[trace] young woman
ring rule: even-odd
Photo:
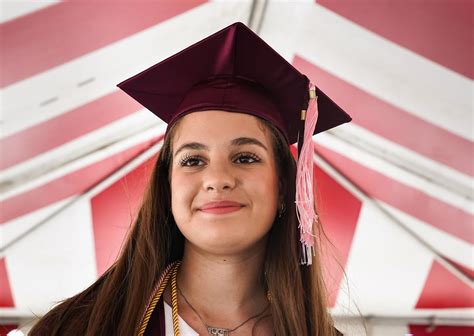
[[[38,322],[29,335],[303,335],[337,335],[326,305],[326,296],[317,249],[320,225],[312,198],[312,135],[348,121],[350,117],[316,87],[310,89],[317,99],[308,92],[309,81],[242,23],[236,23],[118,85],[168,124],[167,132],[139,213],[118,260],[88,289],[58,305]],[[298,165],[290,150],[290,145],[299,140]]]

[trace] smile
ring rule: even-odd
[[[233,212],[238,211],[244,207],[240,205],[238,206],[231,206],[217,207],[213,208],[201,209],[202,212],[209,213],[217,215],[220,215],[229,213]]]

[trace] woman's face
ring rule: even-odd
[[[270,133],[256,118],[250,115],[217,111],[205,111],[188,114],[181,119],[175,130],[172,146],[173,156],[170,171],[171,182],[172,212],[177,225],[189,243],[204,251],[220,255],[231,255],[244,252],[261,243],[271,227],[276,215],[278,204],[278,181]]]

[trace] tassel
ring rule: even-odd
[[[314,85],[310,84],[310,97],[307,111],[302,110],[301,120],[304,121],[304,128],[303,137],[299,136],[297,169],[296,184],[296,195],[295,200],[300,232],[300,241],[302,245],[302,258],[300,262],[303,265],[312,265],[312,258],[315,254],[314,246],[315,242],[313,230],[313,225],[317,220],[315,208],[313,189],[313,157],[314,153],[312,137],[315,129],[318,117],[317,99]]]

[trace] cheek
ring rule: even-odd
[[[257,204],[257,210],[262,211],[262,215],[264,214],[267,216],[271,217],[275,214],[278,207],[278,193],[279,195],[278,179],[273,172],[268,172],[265,174],[260,174],[252,179],[248,181],[248,185],[252,188],[253,192],[254,200]]]
[[[172,212],[177,222],[181,218],[185,218],[189,216],[194,192],[194,187],[193,182],[178,174],[173,174],[170,185],[171,185],[171,198]]]

